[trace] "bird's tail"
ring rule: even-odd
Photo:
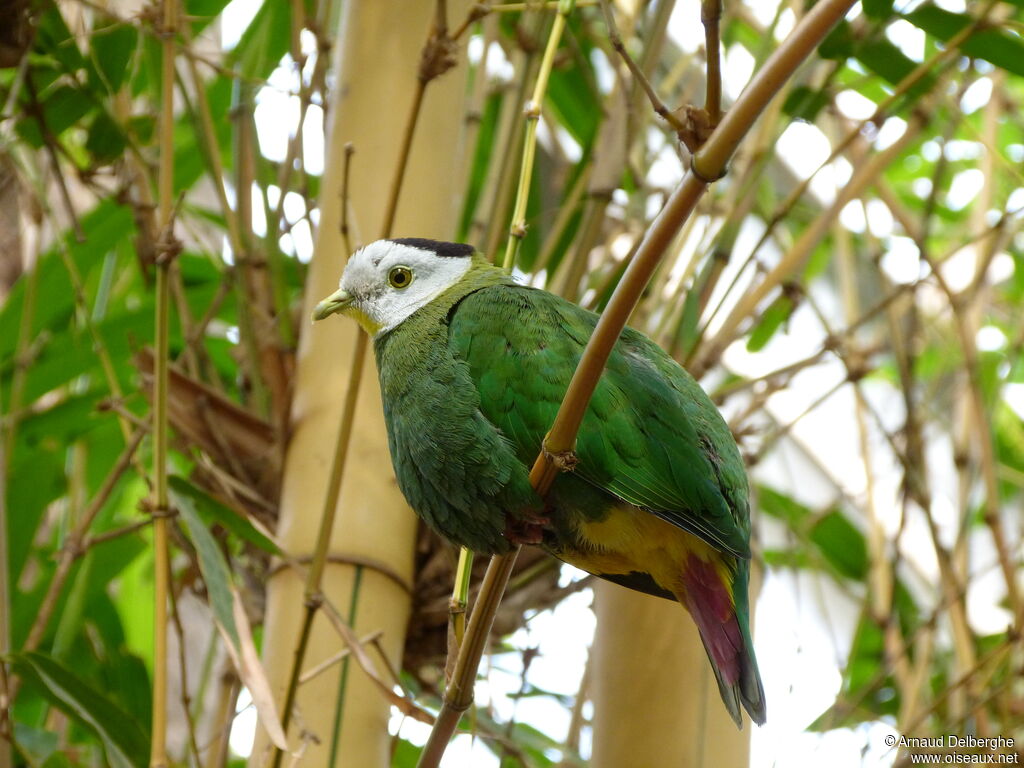
[[[761,726],[766,720],[765,697],[751,640],[747,595],[749,563],[739,559],[731,584],[713,562],[707,561],[694,554],[688,560],[683,578],[684,590],[678,597],[690,612],[696,623],[716,677],[722,700],[737,726],[742,727],[741,704],[753,721]]]

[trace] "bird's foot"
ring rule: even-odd
[[[517,517],[506,517],[505,538],[513,543],[523,545],[527,544],[534,545],[542,543],[544,536],[545,527],[549,525],[551,519],[536,514],[530,511],[526,511]]]

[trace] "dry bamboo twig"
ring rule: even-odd
[[[601,0],[600,4],[605,20],[610,44],[626,65],[636,82],[643,90],[654,112],[665,121],[692,152],[697,148],[691,145],[688,127],[665,104],[660,98],[644,72],[627,51],[620,34],[611,9],[608,0]]]

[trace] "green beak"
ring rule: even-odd
[[[353,298],[348,292],[340,288],[339,289],[316,305],[312,314],[313,322],[321,320],[331,315],[342,311],[351,305]]]

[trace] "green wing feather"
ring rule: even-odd
[[[581,427],[575,448],[579,461],[574,473],[591,485],[645,510],[739,557],[749,557],[749,518],[746,475],[731,433],[712,402],[690,375],[648,338],[627,328],[613,351]],[[521,462],[530,467],[553,419],[598,316],[547,292],[507,283],[482,289],[466,296],[449,313],[449,342],[456,357],[465,361],[480,397],[480,410],[512,443]]]

